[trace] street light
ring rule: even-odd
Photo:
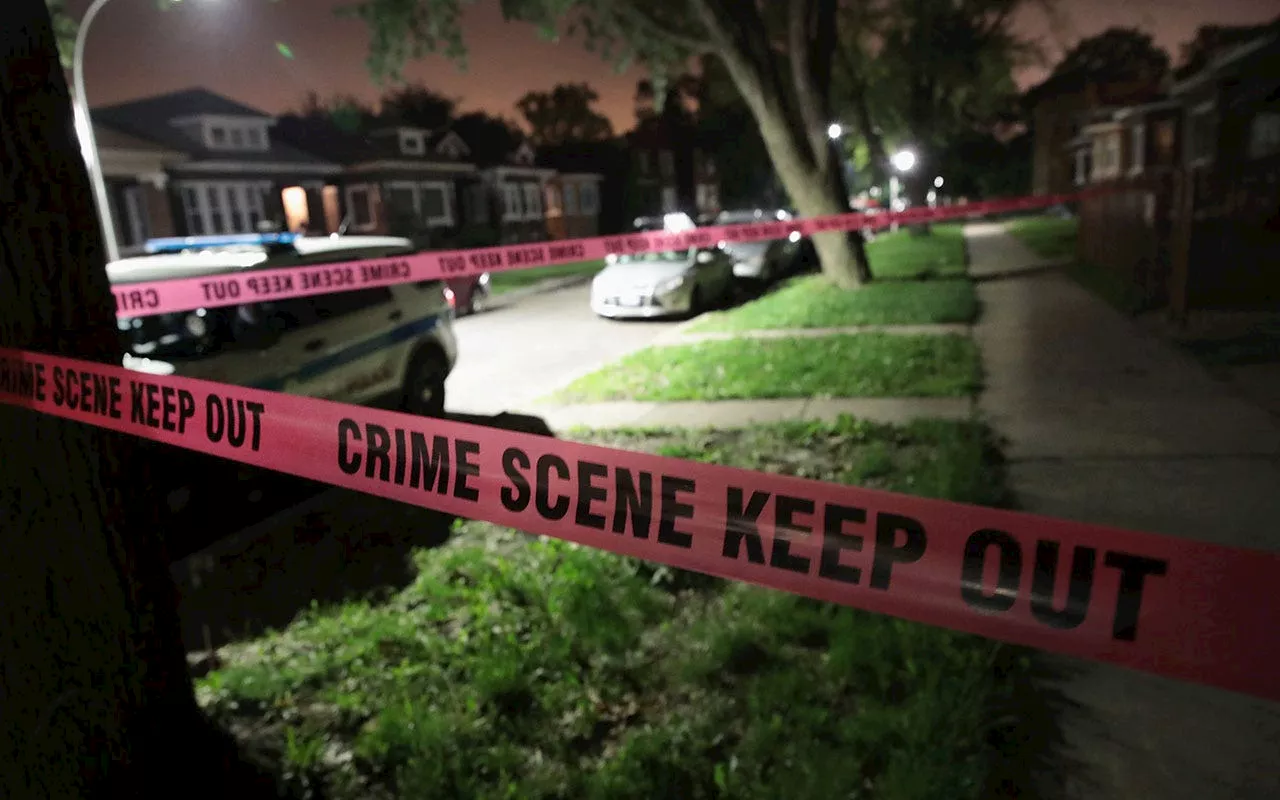
[[[900,172],[909,172],[914,166],[916,162],[916,156],[911,150],[903,150],[894,154],[891,160],[894,168]]]
[[[827,132],[830,140],[838,140],[843,134],[843,127],[838,123],[833,123],[829,125]]]
[[[944,184],[944,180],[941,176],[937,176],[934,181],[934,188],[941,188]]]
[[[75,119],[81,140],[82,148],[92,183],[100,220],[108,263],[119,259],[119,250],[111,214],[107,191],[84,87],[83,65],[85,44],[91,24],[101,9],[110,0],[94,0],[87,10],[79,25],[73,53],[73,72]]]

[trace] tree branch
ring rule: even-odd
[[[701,55],[709,50],[708,40],[681,32],[660,20],[644,7],[643,3],[624,3],[615,3],[618,14],[625,19],[647,30],[651,35],[665,39],[683,49],[688,50],[690,55]]]
[[[825,140],[824,101],[819,95],[811,73],[812,60],[816,54],[811,51],[809,45],[809,20],[813,15],[815,0],[794,0],[790,3],[788,22],[788,43],[789,59],[796,100],[804,129],[804,140],[810,148],[815,165],[822,171],[826,170],[830,160],[830,146]]]
[[[868,99],[868,88],[865,78],[855,64],[848,50],[844,49],[837,49],[836,54],[850,81],[852,102],[856,123],[860,133],[868,148],[873,181],[880,183],[884,180],[888,163],[888,156],[881,133],[875,126]]]

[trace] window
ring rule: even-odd
[[[1087,148],[1079,148],[1075,154],[1075,170],[1074,181],[1076,185],[1083,185],[1089,181],[1090,173],[1092,164],[1091,151]]]
[[[534,219],[542,216],[542,201],[540,188],[538,184],[532,183],[525,183],[522,187],[524,199],[525,215],[527,219]]]
[[[226,146],[228,137],[226,128],[221,126],[213,126],[210,130],[210,136],[214,147],[222,147]]]
[[[247,141],[250,148],[255,149],[266,149],[263,132],[260,128],[252,127],[246,130]]]
[[[1280,112],[1272,111],[1259,111],[1250,124],[1248,151],[1248,158],[1253,159],[1260,159],[1280,153]]]
[[[698,184],[696,188],[696,203],[700,211],[705,211],[711,208],[707,191],[709,187],[705,184]]]
[[[674,213],[677,209],[677,194],[675,189],[671,187],[667,187],[662,190],[662,203],[663,213]]]
[[[423,184],[420,188],[420,212],[425,220],[429,223],[438,224],[451,224],[452,220],[447,197],[447,184]]]
[[[392,298],[391,292],[386,286],[372,289],[338,292],[305,298],[310,301],[311,309],[317,321],[325,321],[340,317],[391,302]]]
[[[588,182],[581,185],[580,190],[581,210],[581,214],[585,216],[596,215],[599,211],[598,187],[592,182]]]
[[[675,173],[674,156],[672,152],[668,150],[662,150],[659,155],[659,163],[661,176],[664,178],[669,178],[673,177]]]
[[[504,220],[512,220],[519,219],[522,214],[522,210],[520,187],[514,184],[503,184],[504,202]]]
[[[1146,128],[1145,124],[1140,123],[1133,126],[1130,132],[1131,139],[1130,152],[1130,174],[1135,175],[1142,173],[1145,165],[1146,153]]]
[[[232,148],[239,149],[244,149],[246,140],[246,136],[245,131],[241,128],[229,128],[229,139]]]
[[[489,219],[489,201],[487,187],[482,184],[476,184],[467,188],[466,192],[468,221],[476,223],[487,223]]]
[[[559,217],[562,213],[562,207],[560,195],[560,190],[554,185],[547,185],[545,195],[545,204],[546,212],[548,217]]]
[[[370,188],[366,185],[348,187],[346,194],[348,212],[352,226],[357,229],[368,229],[374,227],[374,221],[372,210]]]
[[[256,231],[264,216],[266,184],[222,181],[187,182],[180,185],[179,192],[188,235],[199,235],[243,233]]]
[[[564,188],[563,199],[564,214],[571,216],[579,214],[578,203],[578,194],[576,185],[572,184],[566,184]]]
[[[425,151],[425,146],[423,134],[405,131],[400,133],[400,145],[402,153],[410,155],[422,155]]]
[[[1163,120],[1157,126],[1155,132],[1155,141],[1158,164],[1170,164],[1174,161],[1175,129],[1173,120]]]
[[[1212,104],[1205,104],[1192,110],[1188,126],[1188,159],[1192,167],[1209,163],[1213,160],[1215,131],[1214,118],[1214,109]]]
[[[197,188],[191,187],[184,187],[181,191],[181,197],[188,235],[198,236],[206,233],[204,225],[204,221]]]

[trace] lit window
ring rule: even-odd
[[[546,190],[545,205],[547,216],[561,216],[562,212],[559,189],[553,185],[547,185]]]

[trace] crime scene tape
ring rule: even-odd
[[[640,232],[620,235],[471,249],[423,252],[408,256],[247,271],[242,274],[223,274],[114,285],[118,316],[125,317],[173,313],[425,281],[478,276],[487,272],[516,270],[604,258],[612,253],[620,255],[786,238],[796,233],[806,237],[824,233],[959,219],[987,214],[1036,209],[1062,204],[1101,190],[1095,189],[1072,194],[1021,197],[934,208],[925,207],[875,214],[854,213],[791,220],[704,227],[682,232]]]
[[[120,367],[12,349],[0,349],[0,402],[338,486],[677,567],[969,633],[1279,700],[1277,621],[1280,617],[1280,555],[664,457],[179,377],[145,375]]]

